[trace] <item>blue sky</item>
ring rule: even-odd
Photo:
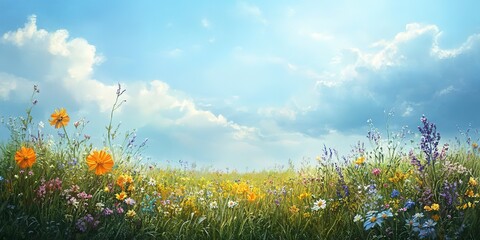
[[[371,119],[381,131],[386,124],[387,112],[395,112],[389,123],[393,129],[406,125],[414,132],[423,113],[436,124],[446,140],[458,134],[458,129],[477,128],[480,117],[474,107],[480,99],[480,19],[475,11],[480,5],[475,1],[361,1],[192,1],[101,1],[14,1],[0,0],[0,116],[19,116],[28,104],[31,86],[38,83],[41,90],[34,113],[37,120],[46,122],[53,108],[66,107],[74,120],[83,118],[91,120],[85,131],[99,139],[108,119],[108,111],[113,101],[117,83],[121,83],[127,90],[125,97],[127,101],[115,119],[122,122],[122,130],[137,129],[137,138],[149,138],[149,147],[144,153],[157,163],[184,161],[214,168],[261,169],[285,164],[290,160],[296,163],[320,155],[323,144],[339,149],[344,155],[358,141],[366,141],[367,120]],[[0,133],[5,139],[8,131],[1,127]]]

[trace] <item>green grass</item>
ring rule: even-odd
[[[42,131],[30,116],[31,106],[26,117],[12,119],[4,124],[10,132],[11,139],[1,144],[0,155],[0,239],[246,239],[431,239],[475,239],[479,232],[479,194],[480,154],[476,145],[470,142],[453,147],[427,164],[427,154],[418,147],[413,153],[406,151],[389,136],[385,142],[373,142],[371,151],[358,145],[351,156],[340,158],[326,148],[324,154],[314,163],[299,167],[291,165],[288,169],[243,173],[193,169],[182,166],[161,168],[139,161],[143,144],[129,146],[132,134],[126,132],[124,139],[119,139],[119,127],[113,128],[111,120],[106,129],[104,145],[96,146],[81,134],[85,123],[79,122],[76,128],[71,123],[63,128],[65,136],[32,138],[26,133]],[[112,170],[101,176],[89,170],[85,159],[93,149],[106,149],[114,158],[115,164]],[[31,168],[22,169],[16,164],[15,154],[23,146],[33,148],[37,159]],[[115,196],[123,191],[136,203],[131,205]],[[121,187],[117,182],[120,176],[130,176],[133,181]],[[412,161],[414,155],[425,168],[420,171]],[[119,91],[111,116],[121,103]],[[319,200],[326,200],[325,208],[313,206]],[[235,206],[229,208],[229,201],[234,201]],[[361,220],[355,222],[355,216]]]

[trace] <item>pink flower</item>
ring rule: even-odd
[[[124,211],[122,207],[118,207],[117,210],[117,212],[118,214],[122,214]]]
[[[382,171],[378,168],[374,168],[372,171],[372,174],[375,176],[379,176],[381,172]]]

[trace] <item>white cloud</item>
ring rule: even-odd
[[[241,1],[243,2],[239,2],[238,7],[241,12],[242,13],[247,15],[251,17],[257,21],[263,24],[263,25],[267,25],[268,23],[261,10],[258,6],[245,2]]]
[[[0,72],[0,100],[6,100],[10,99],[11,93],[15,91],[15,97],[21,97],[18,95],[24,95],[22,97],[24,100],[27,95],[26,95],[24,90],[24,86],[33,86],[33,84],[25,79],[17,77],[13,75],[4,72]],[[21,88],[23,89],[18,89]]]
[[[452,86],[454,85],[451,85],[447,87],[438,91],[436,95],[439,96],[441,96],[449,94],[457,90]]]

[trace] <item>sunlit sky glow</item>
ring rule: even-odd
[[[371,119],[382,130],[387,123],[387,113],[394,112],[388,123],[393,129],[406,125],[414,132],[423,113],[436,124],[446,140],[458,135],[458,129],[477,128],[480,118],[476,106],[480,99],[480,22],[478,1],[360,1],[216,1],[20,1],[0,0],[0,117],[20,116],[28,106],[32,85],[38,84],[41,91],[33,114],[36,120],[46,122],[54,108],[65,107],[74,121],[83,118],[90,121],[85,130],[95,140],[101,140],[118,83],[127,89],[124,96],[127,101],[116,115],[116,121],[122,121],[122,130],[137,129],[138,144],[145,138],[150,139],[145,155],[157,163],[185,161],[206,167],[238,169],[261,169],[314,158],[320,154],[324,144],[346,154],[357,141],[366,142],[367,120]],[[4,140],[8,137],[8,129],[1,127],[0,134]]]

